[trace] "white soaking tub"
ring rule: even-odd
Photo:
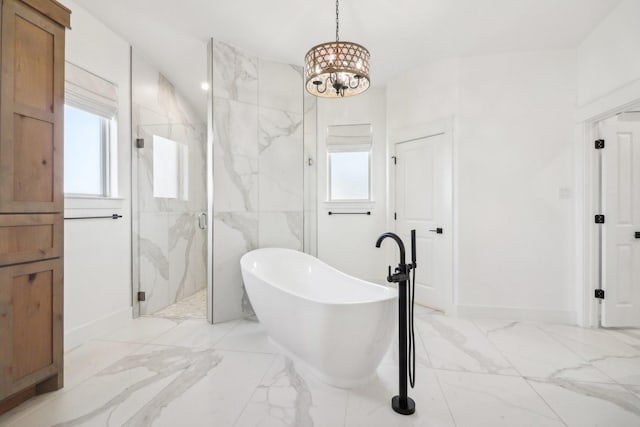
[[[322,380],[332,385],[345,388],[353,387],[367,382],[375,376],[376,369],[389,347],[397,321],[397,290],[351,277],[304,253],[287,249],[268,248],[250,251],[242,257],[240,263],[246,290],[259,321],[264,325],[269,336],[277,344],[309,365]]]

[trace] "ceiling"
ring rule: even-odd
[[[340,38],[365,45],[371,52],[371,73],[372,87],[383,85],[393,76],[416,65],[443,57],[487,54],[513,51],[572,48],[577,46],[589,33],[621,0],[342,0],[340,7]],[[199,86],[206,76],[206,41],[211,37],[244,48],[262,58],[302,65],[304,54],[312,45],[335,39],[335,2],[327,0],[142,0],[75,0],[91,13],[124,38],[161,69],[200,111],[205,111],[205,95]]]

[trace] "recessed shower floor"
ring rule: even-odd
[[[206,289],[201,290],[193,295],[175,303],[153,314],[154,317],[175,318],[207,318],[206,293]]]
[[[145,317],[132,320],[127,327],[86,343],[65,355],[65,389],[36,398],[0,417],[1,426],[38,426],[67,425],[98,426],[293,426],[358,427],[425,426],[640,426],[640,329],[595,330],[563,325],[498,320],[453,318],[420,308],[416,313],[417,369],[416,388],[409,393],[418,407],[414,416],[397,415],[390,408],[390,399],[397,391],[397,357],[392,347],[379,368],[377,378],[368,385],[349,390],[334,388],[319,381],[302,366],[289,360],[271,345],[262,326],[254,321],[242,320],[209,326],[204,319],[188,319]]]

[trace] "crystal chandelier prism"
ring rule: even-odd
[[[339,41],[339,0],[336,0],[336,40],[320,44],[311,48],[305,56],[305,85],[308,92],[315,96],[329,98],[338,98],[360,94],[370,87],[369,68],[370,52],[363,46],[354,42]]]

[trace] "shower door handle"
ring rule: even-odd
[[[203,212],[199,215],[198,222],[199,228],[203,230],[207,229],[207,213]]]

